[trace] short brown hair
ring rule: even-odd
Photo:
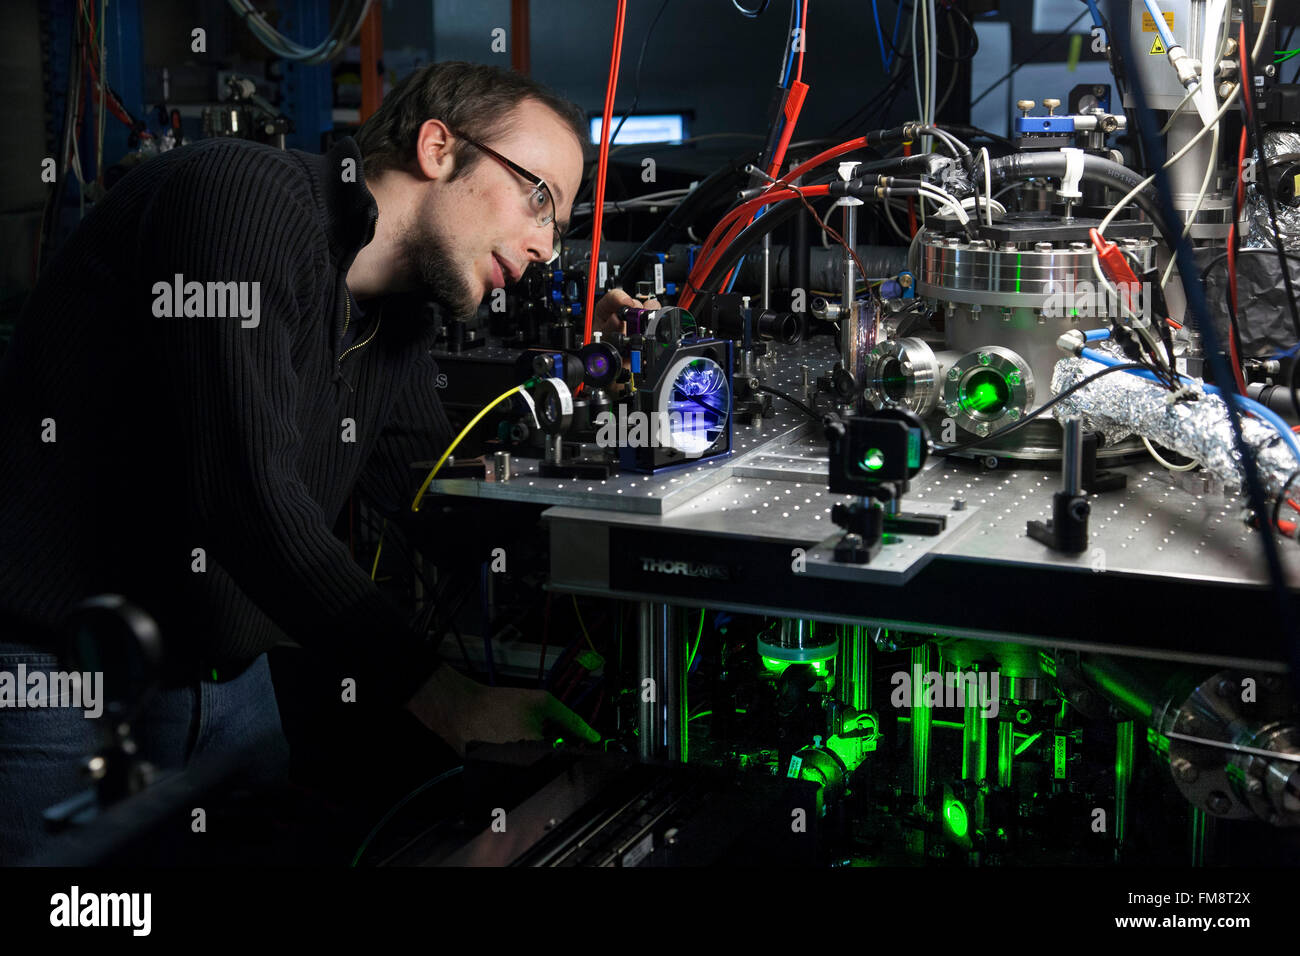
[[[454,131],[483,143],[508,130],[508,116],[521,101],[530,98],[549,108],[569,126],[585,151],[587,121],[582,109],[545,86],[520,73],[496,67],[451,60],[421,67],[400,81],[356,134],[365,172],[371,174],[394,168],[410,168],[414,163],[419,128],[429,119],[438,119]],[[483,154],[466,143],[457,142],[453,154],[456,164],[452,179],[470,170]]]

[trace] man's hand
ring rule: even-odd
[[[547,691],[515,688],[484,686],[462,675],[449,665],[443,665],[405,705],[421,722],[461,755],[470,741],[496,743],[566,737],[597,743],[601,736]]]
[[[650,299],[643,303],[621,289],[614,289],[602,297],[595,305],[592,326],[594,332],[598,331],[605,335],[616,333],[623,331],[623,324],[617,315],[617,309],[628,306],[653,310],[663,307],[656,299]]]

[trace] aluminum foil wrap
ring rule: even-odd
[[[1085,429],[1099,432],[1109,443],[1136,434],[1196,460],[1227,486],[1243,487],[1245,479],[1234,442],[1226,405],[1220,397],[1204,392],[1199,381],[1192,387],[1200,398],[1171,404],[1165,400],[1169,390],[1129,372],[1113,372],[1061,401],[1053,410],[1059,422],[1080,415]],[[1246,445],[1255,451],[1261,477],[1268,496],[1276,496],[1286,479],[1300,464],[1274,428],[1257,420],[1243,416],[1242,425]],[[1051,386],[1056,395],[1104,367],[1085,358],[1069,357],[1056,363]]]
[[[1256,181],[1246,191],[1246,215],[1249,227],[1245,232],[1243,246],[1249,248],[1275,248],[1274,233],[1265,196]],[[1292,208],[1275,196],[1278,229],[1281,234],[1284,250],[1289,251],[1300,251],[1300,208]],[[1272,129],[1264,133],[1264,160],[1270,160],[1280,156],[1300,156],[1300,133],[1281,129]],[[1261,163],[1256,178],[1265,174]]]

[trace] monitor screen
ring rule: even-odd
[[[629,116],[620,129],[617,117],[613,122],[613,127],[617,132],[616,140],[610,145],[623,145],[643,143],[678,142],[686,138],[686,118],[684,114],[640,114]],[[602,132],[602,116],[595,116],[590,119],[590,129],[591,143],[599,145]]]

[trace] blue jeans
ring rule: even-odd
[[[239,676],[221,683],[201,679],[185,686],[159,689],[132,725],[131,737],[138,746],[138,755],[162,771],[180,770],[197,759],[237,756],[243,782],[254,787],[273,785],[286,779],[288,764],[288,745],[283,733],[266,655],[262,654]],[[92,786],[83,770],[87,757],[101,751],[106,714],[98,719],[85,716],[85,709],[65,706],[16,709],[0,705],[0,865],[16,865],[40,852],[47,840],[42,811]],[[19,664],[25,664],[27,674],[65,669],[55,655],[23,644],[0,643],[0,673],[17,675]]]

